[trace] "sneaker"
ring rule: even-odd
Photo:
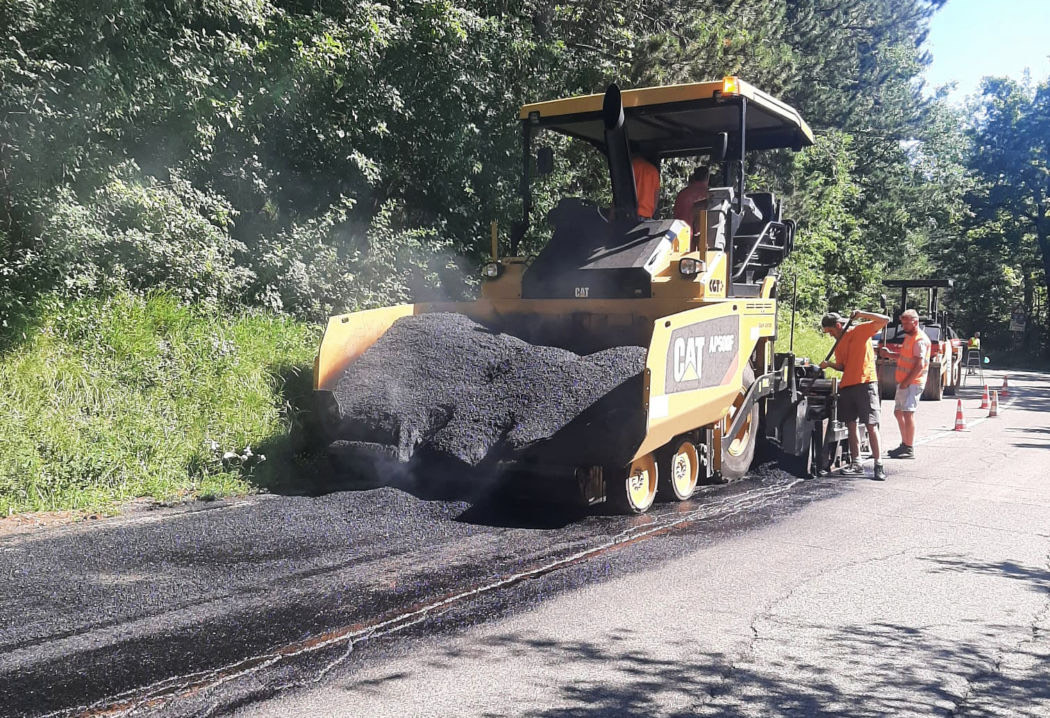
[[[874,472],[873,479],[876,481],[886,481],[886,473],[882,463],[874,463]]]
[[[895,449],[888,451],[887,453],[891,458],[902,459],[915,459],[914,451],[914,447],[903,444]]]
[[[859,476],[865,474],[861,462],[858,460],[853,460],[849,465],[841,469],[841,474],[844,475]]]

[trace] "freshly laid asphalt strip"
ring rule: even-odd
[[[530,344],[510,335],[494,332],[460,314],[436,313],[401,318],[347,369],[333,393],[340,421],[335,433],[344,449],[356,447],[407,464],[421,455],[436,461],[454,461],[471,468],[500,459],[530,457],[577,464],[625,463],[644,433],[641,378],[645,366],[646,348],[621,345],[583,357],[565,349]]]
[[[422,500],[389,486],[365,491],[343,491],[316,497],[272,497],[194,505],[186,510],[147,512],[137,517],[80,524],[49,531],[0,537],[0,694],[0,716],[82,715],[97,701],[163,681],[175,686],[192,683],[194,676],[353,626],[364,625],[607,545],[623,541],[626,532],[641,528],[651,533],[663,521],[681,523],[684,504],[657,505],[648,516],[658,524],[638,525],[633,517],[586,515],[566,507]],[[683,524],[671,556],[680,556],[682,536],[695,534],[689,541],[704,544],[790,510],[818,496],[783,492],[792,479],[781,478],[712,487],[693,506],[697,519]],[[287,683],[316,678],[313,660],[307,655],[278,664],[265,683],[246,675],[247,690],[271,695]],[[614,557],[583,564],[571,584],[607,577]],[[473,623],[490,615],[471,606],[463,620]],[[215,706],[207,705],[178,715],[206,715]],[[525,583],[547,595],[551,588],[539,580]],[[342,655],[348,646],[343,642],[330,649]],[[657,555],[637,565],[650,569]],[[156,713],[146,704],[136,715]],[[827,492],[829,485],[812,484],[812,489]],[[213,692],[201,697],[211,705]]]

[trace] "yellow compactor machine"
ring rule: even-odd
[[[670,500],[687,500],[701,483],[742,477],[748,470],[761,434],[805,475],[828,470],[840,460],[846,431],[835,415],[836,383],[790,353],[776,354],[777,267],[792,251],[796,225],[781,215],[781,203],[769,192],[745,192],[745,163],[748,153],[783,148],[798,150],[813,143],[812,133],[796,110],[736,77],[718,81],[621,91],[614,85],[599,94],[525,105],[520,111],[524,166],[521,182],[525,220],[514,228],[509,256],[499,256],[494,233],[491,262],[485,266],[479,300],[407,304],[331,317],[316,360],[315,389],[323,395],[332,392],[342,373],[401,317],[434,312],[458,312],[494,331],[510,334],[532,344],[562,347],[582,355],[627,343],[647,348],[647,360],[635,403],[614,434],[589,442],[575,455],[563,447],[547,461],[504,467],[519,474],[558,477],[587,503],[610,501],[628,513],[648,510],[659,491]],[[552,167],[552,152],[540,142],[551,131],[591,145],[607,159],[614,203],[610,209],[582,199],[566,198],[546,217],[553,229],[547,245],[533,259],[517,255],[531,215],[530,181]],[[707,158],[722,169],[712,180],[708,198],[695,206],[691,223],[670,218],[639,219],[631,159],[637,154],[656,162],[677,157]],[[630,462],[610,465],[599,452],[603,441],[626,447]]]

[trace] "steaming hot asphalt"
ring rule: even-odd
[[[564,589],[662,558],[656,547],[649,559],[637,557],[668,531],[675,531],[673,556],[683,548],[770,518],[818,495],[821,487],[798,489],[794,479],[773,473],[760,480],[707,489],[693,502],[660,505],[644,517],[588,515],[556,507],[423,500],[394,488],[336,492],[317,497],[268,497],[73,526],[51,532],[0,538],[0,716],[75,714],[86,708],[138,703],[145,695],[164,701],[173,693],[172,714],[199,714],[200,704],[181,713],[187,701],[229,702],[243,691],[262,696],[313,678],[331,661],[344,659],[352,644],[355,660],[368,654],[371,631],[427,606],[442,606],[425,614],[447,622],[476,622]],[[498,587],[492,605],[445,600],[472,594],[485,587]],[[613,546],[628,546],[615,557],[600,553]],[[530,582],[515,583],[513,576],[535,576]],[[153,712],[159,705],[147,701],[142,712]]]
[[[641,394],[640,376],[645,367],[646,349],[624,345],[583,357],[560,348],[531,345],[510,335],[494,333],[462,315],[437,313],[402,318],[350,366],[333,392],[340,420],[336,431],[342,453],[376,453],[406,464],[419,456],[438,462],[452,461],[471,467],[510,457],[520,458],[553,437],[558,461],[571,446],[572,464],[625,463],[624,457],[609,451],[623,443],[609,438],[631,439],[622,432],[638,434],[644,419],[637,410]]]

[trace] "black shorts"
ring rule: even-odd
[[[838,419],[845,422],[857,421],[869,425],[879,425],[881,404],[877,382],[864,383],[852,385],[839,390],[838,409]]]

